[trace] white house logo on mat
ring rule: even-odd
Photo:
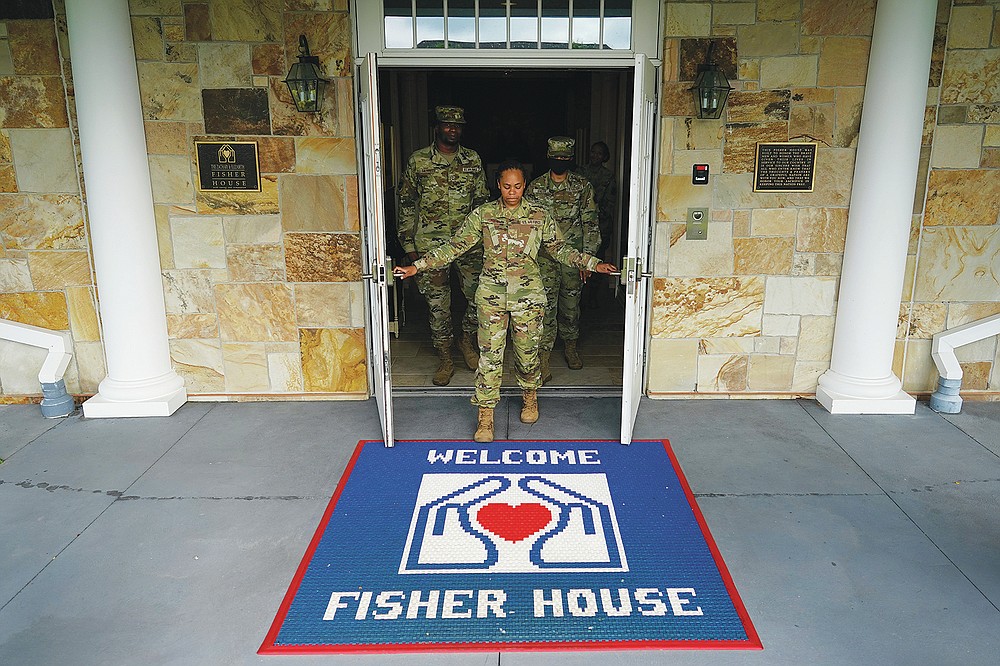
[[[401,574],[450,573],[625,572],[628,567],[607,479],[604,473],[589,474],[426,474],[422,477],[399,570]]]

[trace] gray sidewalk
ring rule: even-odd
[[[0,664],[287,664],[340,663],[402,664],[996,664],[1000,641],[1000,403],[966,403],[962,415],[941,416],[919,403],[915,416],[832,416],[812,401],[642,401],[635,438],[669,439],[765,647],[764,651],[662,651],[438,654],[268,657],[255,655],[357,441],[380,438],[375,402],[188,403],[171,418],[115,420],[44,420],[36,405],[0,407]],[[518,403],[504,399],[498,411],[498,439],[618,439],[618,399],[557,398],[542,393],[540,422],[526,427],[517,418]],[[399,439],[468,439],[474,426],[474,411],[465,397],[396,397],[396,426]]]

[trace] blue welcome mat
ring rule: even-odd
[[[382,652],[699,648],[762,648],[757,635],[667,441],[638,441],[627,447],[608,441],[508,441],[480,444],[464,441],[404,441],[389,449],[378,441],[361,441],[357,447],[261,647],[259,654]]]

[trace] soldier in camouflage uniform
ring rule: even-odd
[[[479,343],[481,354],[473,403],[479,406],[477,430],[474,437],[477,442],[493,441],[493,410],[500,398],[504,356],[508,327],[512,328],[515,374],[523,395],[522,422],[533,423],[538,419],[537,388],[541,385],[540,366],[538,353],[546,299],[536,258],[542,246],[558,261],[576,269],[608,273],[616,269],[613,265],[599,262],[598,258],[578,251],[563,241],[557,225],[545,209],[523,198],[525,180],[524,169],[518,162],[503,162],[497,169],[500,199],[478,207],[469,215],[461,229],[447,242],[429,251],[412,266],[395,268],[395,274],[404,279],[424,270],[441,268],[481,242],[485,246],[484,266],[476,296],[479,319]]]
[[[586,178],[569,170],[574,153],[574,140],[567,137],[553,137],[548,140],[549,171],[531,182],[526,193],[531,200],[545,207],[555,220],[567,244],[579,250],[593,255],[600,249],[601,237],[592,186]],[[547,298],[547,302],[541,347],[542,381],[550,380],[549,360],[557,332],[564,341],[567,366],[572,369],[581,369],[583,365],[576,347],[579,336],[580,304],[584,284],[590,271],[560,265],[543,252],[539,254],[539,265]]]
[[[465,122],[464,111],[461,107],[439,106],[435,110],[437,123],[434,144],[415,152],[410,156],[399,185],[398,238],[411,263],[433,247],[447,240],[460,227],[471,210],[489,199],[481,158],[475,151],[459,144]],[[439,270],[426,271],[417,278],[417,287],[428,303],[432,343],[438,353],[439,365],[432,380],[435,385],[443,386],[448,384],[454,371],[451,355],[454,329],[451,318],[451,269],[445,265]],[[460,285],[467,302],[459,346],[468,369],[475,370],[478,365],[478,353],[473,342],[477,329],[477,316],[474,300],[479,276],[482,269],[482,245],[478,245],[453,264],[457,272]]]
[[[601,234],[601,244],[595,255],[603,259],[612,239],[615,209],[617,201],[617,190],[614,174],[604,165],[610,160],[610,150],[606,143],[598,141],[591,146],[588,164],[580,169],[579,173],[589,180],[594,190],[594,197],[598,210],[599,229]],[[597,307],[597,298],[600,282],[591,280],[584,287],[585,294],[584,299],[593,307]]]

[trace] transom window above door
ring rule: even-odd
[[[385,49],[442,49],[593,50],[628,50],[632,48],[633,0],[382,0]]]

